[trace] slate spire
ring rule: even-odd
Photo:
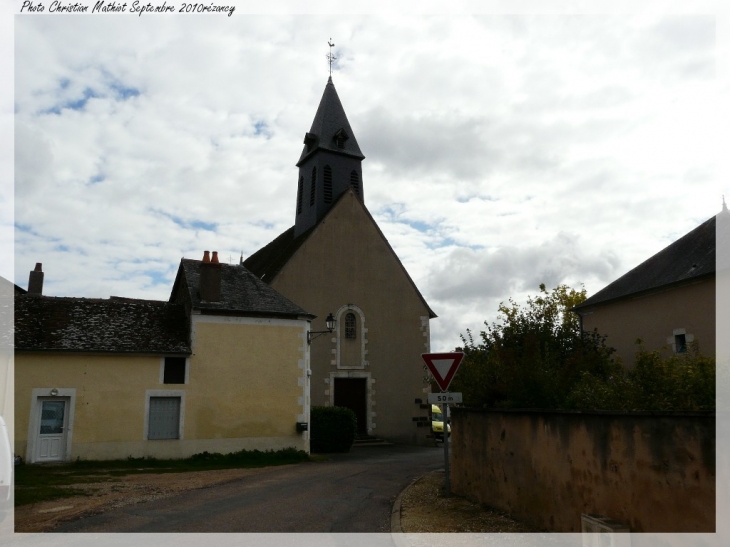
[[[309,132],[305,134],[303,151],[296,165],[299,169],[295,227],[295,237],[314,225],[324,216],[341,194],[351,188],[363,200],[363,191],[361,162],[364,158],[348,120],[330,75]]]

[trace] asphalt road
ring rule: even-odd
[[[390,533],[391,508],[396,496],[418,476],[443,467],[443,449],[395,445],[375,447],[355,447],[350,453],[333,455],[326,462],[308,463],[293,466],[268,468],[261,473],[223,485],[190,491],[173,497],[121,508],[79,520],[58,528],[53,532],[133,532],[137,533],[156,532],[313,532]]]

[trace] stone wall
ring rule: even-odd
[[[715,532],[715,413],[636,413],[517,411],[487,411],[452,408],[451,488],[454,493],[495,508],[546,531],[578,533],[581,529],[581,513],[597,514],[627,524],[632,532]]]

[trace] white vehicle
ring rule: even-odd
[[[11,494],[12,490],[13,457],[6,424],[2,416],[0,416],[0,522],[4,519],[6,515],[12,508]]]

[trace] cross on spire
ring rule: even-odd
[[[330,46],[330,51],[328,55],[327,56],[329,63],[329,73],[331,77],[332,71],[332,66],[333,62],[337,59],[332,53],[332,49],[335,45],[333,42],[332,44],[331,37],[328,42],[329,48]]]

